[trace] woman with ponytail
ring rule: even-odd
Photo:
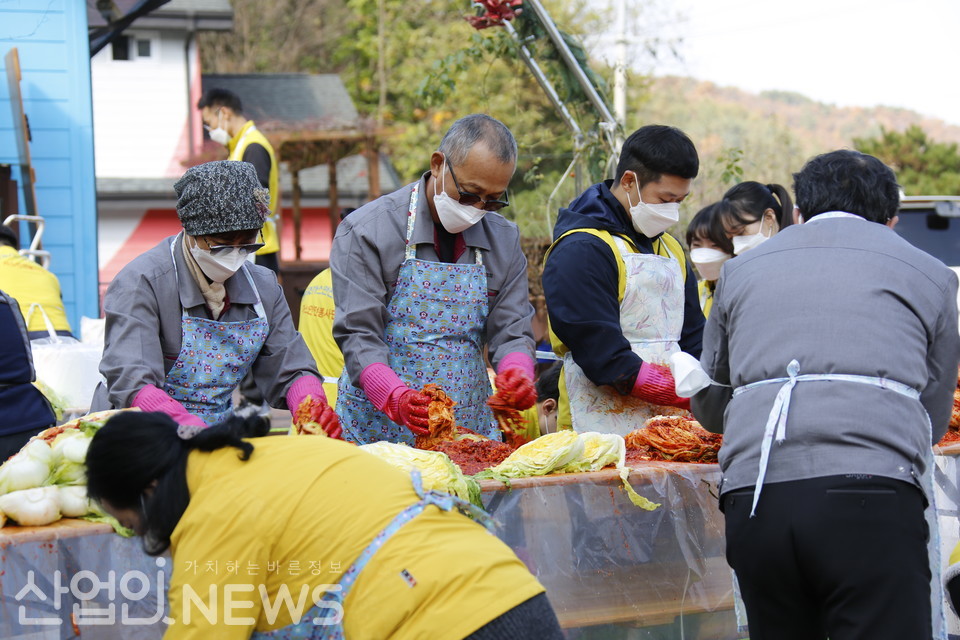
[[[717,213],[728,237],[732,239],[734,254],[739,255],[748,250],[754,248],[793,222],[793,202],[786,188],[778,184],[764,184],[753,181],[747,181],[736,185],[727,191],[719,204]]]
[[[411,477],[351,444],[321,436],[260,438],[252,426],[261,422],[234,418],[206,430],[179,425],[164,413],[123,412],[110,419],[94,437],[87,454],[88,493],[111,515],[143,537],[145,551],[155,556],[169,550],[173,568],[168,594],[170,624],[164,640],[191,638],[244,639],[249,638],[298,639],[415,637],[484,640],[559,639],[563,636],[543,588],[508,547],[465,514],[483,521],[487,514],[446,494],[423,490],[418,474]]]

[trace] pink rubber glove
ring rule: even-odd
[[[363,370],[359,378],[359,384],[373,405],[388,416],[394,422],[405,426],[416,434],[425,436],[428,432],[428,426],[424,421],[426,414],[426,407],[431,401],[429,397],[406,386],[388,365],[381,363],[373,363]]]
[[[295,422],[299,419],[309,419],[315,421],[330,438],[341,439],[342,431],[338,417],[327,401],[320,379],[310,374],[306,374],[296,379],[287,391],[286,398],[288,409],[293,413]],[[307,397],[311,397],[311,405],[302,407],[304,401]]]
[[[499,363],[497,369],[497,374],[503,374],[509,369],[518,369],[525,374],[527,378],[531,381],[535,380],[535,362],[531,356],[522,352],[512,352],[503,357]]]
[[[143,387],[135,396],[130,406],[144,411],[165,413],[180,425],[194,426],[204,428],[208,426],[200,417],[190,413],[181,403],[169,396],[166,392],[154,385],[150,384]]]
[[[686,410],[690,409],[690,398],[682,398],[676,395],[674,378],[668,367],[649,363],[643,362],[632,390],[631,395],[653,404],[678,407]]]
[[[305,374],[296,379],[290,386],[287,391],[286,396],[287,408],[292,412],[296,412],[303,400],[309,395],[315,399],[319,399],[328,404],[328,402],[323,389],[321,380],[315,376],[310,374]]]

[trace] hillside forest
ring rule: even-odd
[[[503,121],[515,133],[520,151],[506,215],[518,223],[527,238],[549,238],[557,209],[576,197],[576,188],[607,177],[608,157],[597,133],[597,115],[563,66],[537,20],[526,11],[511,22],[543,68],[583,129],[592,132],[577,176],[568,172],[574,147],[570,132],[520,58],[517,43],[502,26],[476,30],[464,18],[476,14],[468,1],[430,0],[278,0],[269,4],[252,0],[232,0],[235,14],[232,34],[202,34],[200,45],[204,73],[310,72],[339,74],[364,118],[389,131],[383,147],[404,183],[420,176],[448,125],[468,112],[485,112]],[[734,183],[748,179],[792,187],[791,175],[812,155],[839,148],[856,148],[877,155],[895,169],[906,194],[960,194],[960,128],[904,109],[882,107],[839,107],[787,92],[750,93],[689,78],[657,76],[656,57],[674,54],[678,44],[650,38],[634,45],[651,74],[629,74],[625,133],[649,123],[671,124],[684,130],[697,145],[701,159],[701,172],[681,213],[683,226],[701,207],[716,200]],[[546,7],[611,105],[613,68],[588,53],[611,17],[583,0],[543,0]],[[660,0],[638,0],[637,21]]]

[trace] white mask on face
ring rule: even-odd
[[[208,131],[211,140],[224,146],[227,146],[231,138],[230,134],[222,127],[222,122],[223,120],[222,113],[219,109],[217,113],[218,123],[217,128]]]
[[[758,246],[773,236],[772,229],[769,237],[763,233],[763,221],[761,221],[760,230],[755,234],[736,236],[732,238],[735,255],[740,255],[744,252]]]
[[[724,262],[732,257],[728,254],[720,250],[712,248],[695,248],[690,251],[690,259],[694,264],[698,272],[704,280],[710,281],[714,281],[719,278],[720,270]]]
[[[210,251],[194,245],[190,247],[190,252],[200,267],[204,274],[214,282],[222,283],[236,273],[246,260],[249,253],[246,249],[237,248],[223,251],[214,256]]]
[[[435,179],[434,182],[435,192],[433,200],[440,222],[447,231],[454,234],[459,233],[479,222],[485,214],[485,210],[462,204],[450,197],[445,191],[445,178],[446,168],[444,159],[444,164],[441,170],[442,189],[438,192]]]
[[[629,212],[633,226],[640,233],[649,238],[655,237],[679,221],[679,203],[674,202],[655,204],[647,204],[640,199],[636,205],[632,204],[629,191],[625,189],[630,208]]]

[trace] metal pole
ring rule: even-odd
[[[605,102],[586,75],[566,43],[551,17],[538,0],[526,0],[526,4],[533,10],[540,20],[548,35],[560,53],[565,63],[577,79],[590,101],[601,115],[603,119],[611,123],[616,121]]]
[[[627,74],[626,70],[627,56],[626,0],[617,0],[617,20],[619,24],[619,32],[616,44],[616,54],[614,88],[614,110],[617,121],[622,127],[626,125],[626,106]]]
[[[550,101],[576,136],[583,136],[582,130],[557,93],[553,85],[544,73],[524,43],[522,39],[510,23],[505,21],[504,26],[508,33],[518,44],[521,58],[530,70]]]

